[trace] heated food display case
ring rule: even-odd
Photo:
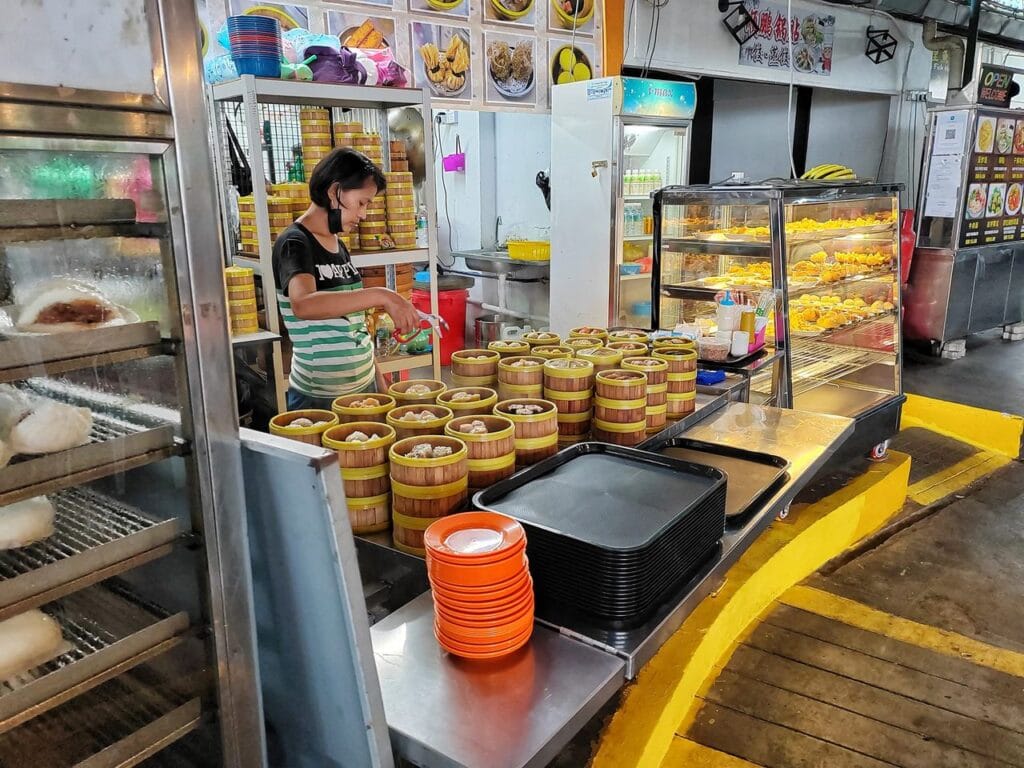
[[[99,77],[108,90],[0,82],[0,645],[0,765],[47,768],[167,765],[258,767],[265,764],[239,446],[234,412],[225,303],[202,92],[194,74],[201,71],[193,5],[113,2],[109,14],[127,13],[142,45],[126,45],[121,62],[132,61],[154,80],[152,94],[117,89],[117,78]],[[87,35],[70,57],[86,57],[96,41]],[[53,29],[42,5],[43,19],[24,28]]]
[[[921,179],[920,224],[906,292],[906,331],[909,338],[930,342],[939,353],[948,343],[974,333],[1001,326],[1014,326],[1024,321],[1024,237],[1022,205],[1024,194],[1024,114],[1019,110],[972,106],[939,108],[930,112],[929,133]]]
[[[781,182],[762,186],[733,185],[665,188],[654,194],[655,241],[654,328],[671,330],[684,323],[708,336],[716,334],[716,305],[729,292],[738,303],[756,303],[766,290],[773,293],[764,349],[734,362],[751,374],[751,400],[802,410],[857,418],[857,436],[849,443],[851,449],[880,450],[896,430],[902,401],[898,217],[900,186],[861,183],[819,184]],[[779,355],[782,365],[760,367],[760,361]]]

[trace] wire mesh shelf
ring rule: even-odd
[[[889,354],[875,351],[838,346],[822,342],[806,340],[796,340],[792,345],[790,356],[792,369],[793,395],[798,395],[816,387],[851,375],[869,366],[880,363],[891,364],[893,358]],[[771,376],[758,376],[753,379],[751,389],[762,394],[769,394],[771,390]]]

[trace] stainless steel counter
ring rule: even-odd
[[[587,721],[611,698],[624,682],[624,661],[538,625],[527,647],[508,658],[494,662],[469,662],[451,656],[441,650],[433,634],[434,610],[429,591],[371,628],[371,637],[394,751],[416,765],[475,768],[515,768],[546,765]]]
[[[749,515],[739,527],[728,529],[718,556],[648,623],[632,631],[612,632],[582,625],[537,627],[528,647],[504,663],[482,665],[459,661],[442,652],[433,636],[430,594],[421,595],[370,629],[387,720],[396,752],[419,765],[492,768],[546,764],[625,680],[634,677],[700,601],[720,585],[726,571],[817,472],[854,429],[853,419],[721,401],[708,408],[703,422],[685,428],[685,437],[778,455],[791,462],[785,482],[759,512]],[[679,430],[672,427],[643,446],[652,449],[678,435]]]

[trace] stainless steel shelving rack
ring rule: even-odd
[[[266,764],[256,663],[251,580],[221,260],[204,257],[219,250],[213,175],[209,157],[194,5],[150,0],[131,9],[149,39],[155,93],[81,89],[0,82],[0,164],[6,168],[8,186],[0,194],[0,306],[16,319],[18,297],[36,280],[69,276],[93,279],[107,288],[118,279],[138,290],[142,320],[118,327],[31,336],[0,327],[0,383],[93,411],[93,427],[87,444],[53,454],[16,458],[0,471],[0,506],[46,494],[56,508],[55,532],[42,542],[0,552],[0,621],[37,607],[58,620],[65,643],[58,657],[0,684],[0,764],[33,768],[127,768],[154,759],[170,744],[202,744],[200,765],[257,768]],[[58,199],[30,181],[33,170],[56,160],[90,168],[102,182],[78,199]],[[139,167],[152,179],[144,203],[120,185]]]
[[[349,112],[371,119],[386,148],[390,138],[388,115],[391,110],[411,108],[419,112],[422,119],[423,156],[427,159],[423,183],[417,195],[419,202],[426,205],[428,222],[436,222],[432,155],[433,129],[430,99],[421,89],[374,87],[257,78],[248,75],[210,87],[215,114],[214,135],[220,175],[222,213],[227,210],[227,190],[223,172],[227,165],[223,125],[228,120],[226,107],[231,104],[241,104],[240,126],[245,134],[242,145],[254,179],[271,179],[263,126],[267,120],[273,129],[281,116],[269,121],[263,110],[267,105],[288,105],[294,107],[318,107]],[[275,281],[272,266],[272,246],[267,209],[267,193],[264,184],[254,184],[253,193],[256,209],[258,254],[238,253],[226,215],[224,221],[226,249],[231,263],[255,269],[261,280],[266,310],[266,328],[259,333],[233,338],[235,346],[263,343],[271,345],[276,399],[282,412],[288,379],[284,376],[280,337],[281,327],[274,294]],[[398,265],[427,263],[430,276],[431,311],[437,314],[437,250],[436,227],[428,226],[428,248],[352,253],[355,267],[385,267],[389,286],[395,283],[394,267]],[[432,366],[433,379],[440,379],[440,351],[436,344],[432,355],[397,355],[377,360],[377,368],[384,373],[393,373]],[[389,155],[385,153],[385,170],[390,170]],[[289,127],[298,136],[298,124]]]
[[[887,440],[897,431],[903,396],[898,222],[900,185],[851,182],[839,183],[779,182],[770,184],[667,187],[654,193],[655,244],[653,298],[656,328],[671,328],[677,320],[667,316],[674,305],[690,307],[691,315],[714,316],[716,298],[727,289],[748,293],[771,289],[776,293],[774,321],[770,326],[765,352],[734,364],[706,364],[739,372],[751,377],[751,402],[856,418],[857,429],[843,453],[883,451]],[[835,327],[808,326],[798,314],[808,310],[805,300],[815,297],[853,301],[865,297],[884,301],[890,308],[852,320],[849,311]],[[836,252],[885,253],[884,264],[857,264],[842,274]],[[811,260],[812,253],[825,266],[836,269],[828,278],[794,274],[794,264]],[[770,279],[731,278],[730,267],[750,272],[750,264],[769,264]],[[885,213],[885,224],[855,224],[856,218]],[[671,259],[678,259],[682,276],[669,272]]]

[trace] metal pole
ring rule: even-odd
[[[961,88],[965,87],[973,78],[974,64],[978,42],[980,18],[982,8],[981,0],[970,0],[970,13],[965,55],[961,83]]]

